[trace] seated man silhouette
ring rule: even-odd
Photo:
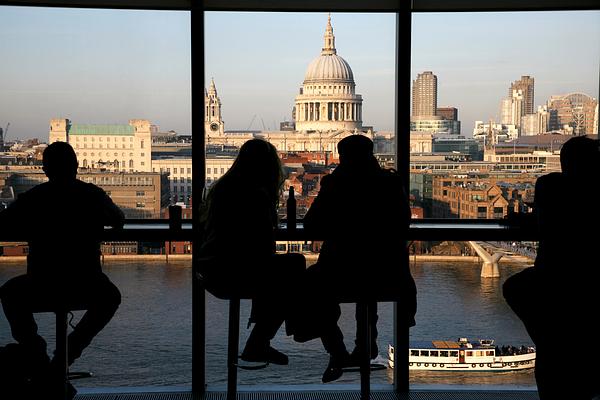
[[[534,266],[512,276],[503,284],[503,293],[508,304],[522,321],[536,347],[536,362],[535,373],[540,399],[589,399],[600,394],[598,379],[600,369],[593,357],[586,355],[575,356],[570,350],[569,339],[584,339],[591,344],[600,339],[595,323],[600,307],[597,288],[600,277],[597,258],[597,231],[600,224],[600,211],[596,204],[599,193],[600,154],[597,140],[586,137],[576,137],[567,141],[562,147],[560,157],[562,173],[549,173],[537,179],[535,190],[534,209],[537,219],[539,239],[538,251]],[[572,366],[557,364],[568,359],[576,363]]]
[[[367,351],[373,360],[378,354],[376,323],[378,319],[376,298],[382,293],[397,300],[407,327],[413,326],[416,309],[416,287],[408,266],[406,235],[410,216],[410,212],[401,177],[395,171],[382,169],[373,154],[373,142],[365,135],[351,135],[338,142],[340,164],[331,174],[322,178],[320,190],[304,219],[305,229],[324,239],[317,263],[310,267],[307,272],[312,297],[320,298],[321,303],[320,312],[325,314],[319,324],[323,329],[321,339],[326,350],[330,355],[330,362],[322,377],[323,382],[336,381],[342,374],[342,367],[358,365],[361,353]],[[369,300],[370,310],[371,340],[370,349],[361,348],[358,341],[350,356],[343,342],[343,335],[336,323],[340,315],[339,301],[354,301],[359,300]]]
[[[49,363],[45,341],[38,333],[32,310],[41,306],[49,310],[61,304],[82,304],[87,311],[68,337],[68,364],[72,364],[114,315],[122,298],[118,289],[101,270],[100,255],[100,241],[105,226],[122,227],[124,215],[103,190],[96,186],[76,179],[78,165],[75,153],[68,143],[56,142],[49,145],[43,153],[43,169],[49,180],[20,195],[6,210],[0,213],[0,226],[5,230],[21,231],[29,244],[29,253],[27,259],[27,273],[9,280],[0,289],[0,299],[14,338],[23,348],[35,378],[44,379],[48,372],[58,372],[59,367]]]

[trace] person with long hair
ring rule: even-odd
[[[288,254],[276,255],[274,231],[277,221],[277,208],[283,177],[281,162],[274,145],[260,139],[252,139],[243,144],[231,168],[211,186],[201,206],[200,222],[203,227],[203,236],[200,249],[200,275],[208,291],[220,298],[239,297],[252,299],[250,322],[255,324],[241,356],[243,361],[262,362],[284,365],[288,363],[288,356],[271,347],[270,343],[289,313],[293,285],[305,271],[305,258],[299,254]]]

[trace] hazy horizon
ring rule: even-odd
[[[0,8],[0,50],[3,57],[0,78],[0,128],[10,122],[8,139],[36,137],[47,141],[49,119],[68,118],[77,124],[126,124],[129,119],[144,118],[159,126],[163,131],[174,130],[182,134],[191,133],[191,94],[190,21],[188,12],[4,7]],[[510,84],[525,74],[535,77],[535,106],[544,104],[550,96],[581,91],[597,99],[600,55],[600,11],[579,12],[557,12],[414,14],[412,42],[412,79],[428,69],[438,76],[438,106],[458,107],[463,135],[471,136],[474,121],[497,118],[500,100],[507,95]],[[226,130],[277,129],[280,121],[291,118],[291,111],[309,63],[320,54],[327,13],[242,13],[208,12],[205,18],[205,80],[214,78],[222,105]],[[363,125],[373,125],[376,130],[392,131],[394,126],[395,54],[395,14],[375,14],[332,13],[332,20],[338,54],[346,60],[353,70],[357,93],[363,96]]]

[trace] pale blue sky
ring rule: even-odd
[[[88,10],[0,7],[0,127],[11,123],[9,137],[38,137],[46,140],[49,118],[68,117],[75,123],[126,123],[129,118],[147,118],[164,129],[187,133],[191,131],[189,13],[179,12]],[[600,12],[580,12],[445,14],[416,14],[413,21],[413,79],[419,71],[432,70],[438,77],[439,106],[458,106],[464,134],[470,135],[474,120],[492,118],[497,114],[500,99],[507,94],[510,83],[525,74],[536,78],[535,105],[544,104],[549,95],[580,91],[598,98],[598,75],[600,55]],[[327,17],[325,13],[284,14],[280,13],[207,13],[206,18],[206,79],[214,78],[222,101],[226,129],[272,128],[284,118],[288,119],[308,64],[319,55]],[[363,122],[380,130],[392,130],[394,118],[394,77],[395,17],[390,14],[361,14],[333,13],[332,19],[338,52],[352,66],[359,95],[364,97]]]

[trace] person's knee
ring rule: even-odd
[[[11,279],[4,284],[0,288],[0,301],[3,303],[7,302],[16,301],[22,294],[26,292],[27,280],[26,275],[22,275]]]
[[[513,285],[511,283],[509,277],[502,286],[502,294],[503,296],[507,301],[512,298],[514,291]]]
[[[113,285],[113,287],[111,291],[109,295],[110,303],[116,310],[120,305],[122,300],[122,296],[121,293],[117,287]]]
[[[513,275],[506,280],[502,286],[502,292],[503,296],[508,303],[513,302],[521,293],[522,289],[522,285],[518,276],[517,275]]]
[[[104,307],[108,309],[115,310],[120,306],[122,299],[121,293],[117,287],[107,278],[105,282],[99,291],[97,296],[101,301]]]

